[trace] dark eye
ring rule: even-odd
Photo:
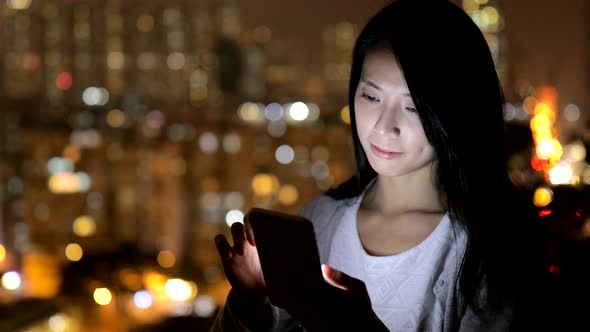
[[[361,93],[361,97],[369,102],[374,103],[379,101],[379,99],[373,96],[367,94],[363,92]]]
[[[412,113],[417,113],[417,109],[413,107],[406,107],[406,110],[410,111]]]

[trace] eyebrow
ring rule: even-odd
[[[381,91],[383,90],[380,86],[373,82],[363,77],[361,77],[361,81],[370,86],[376,89]],[[406,91],[401,94],[405,97],[411,97],[410,93]]]
[[[361,81],[370,86],[378,90],[382,90],[382,88],[373,82],[363,77],[361,77]]]

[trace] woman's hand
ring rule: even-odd
[[[293,314],[303,325],[308,331],[389,331],[386,327],[379,319],[373,311],[368,293],[364,282],[360,280],[347,275],[325,264],[322,267],[322,273],[324,277],[325,283],[319,292],[317,298],[311,299],[309,303],[313,305],[303,308],[292,308]]]
[[[231,224],[231,232],[233,240],[233,248],[222,234],[218,234],[215,238],[215,242],[222,261],[225,273],[237,297],[244,302],[259,303],[263,303],[267,296],[266,288],[254,239],[253,234],[246,215],[244,224],[238,223]]]

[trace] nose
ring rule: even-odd
[[[399,136],[401,132],[398,119],[398,112],[393,108],[385,108],[381,110],[372,130],[379,134],[388,136],[390,135],[395,136]]]

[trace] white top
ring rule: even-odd
[[[367,188],[360,196],[350,199],[338,200],[322,195],[309,202],[299,213],[313,222],[321,261],[349,275],[365,282],[375,313],[391,331],[509,331],[510,310],[494,314],[486,312],[489,319],[477,318],[470,309],[461,305],[457,285],[458,273],[465,250],[467,241],[466,233],[461,227],[453,224],[446,214],[431,234],[420,244],[402,253],[390,256],[372,256],[366,252],[359,237],[357,227],[357,213]],[[284,310],[273,307],[274,331],[297,331],[298,325]],[[223,312],[239,310],[239,308],[223,309],[212,331],[247,330],[237,322],[234,328],[226,329],[222,328],[220,320],[224,320],[227,326],[228,313]],[[367,187],[373,185],[374,179]]]

